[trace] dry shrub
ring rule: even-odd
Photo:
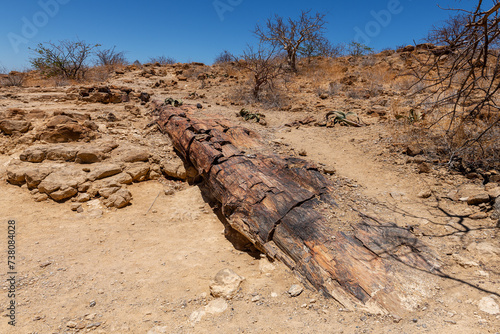
[[[3,77],[0,81],[0,85],[6,87],[21,87],[23,86],[25,82],[26,74],[21,72],[12,71],[7,75]]]
[[[410,113],[406,112],[400,118],[399,125],[395,129],[395,137],[402,145],[415,144],[419,145],[428,157],[461,172],[479,171],[493,169],[500,169],[500,124],[495,124],[500,112],[486,113],[481,117],[475,119],[449,114],[443,107],[440,111],[423,111],[424,118],[419,118],[419,114],[415,113],[416,117],[412,118]]]
[[[111,76],[114,71],[113,67],[111,66],[96,66],[94,67],[89,69],[87,76],[87,79],[92,82],[106,82]]]

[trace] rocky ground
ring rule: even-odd
[[[56,87],[43,84],[0,88],[0,209],[2,220],[3,254],[7,254],[7,220],[16,221],[17,308],[15,329],[8,325],[8,316],[0,318],[0,333],[202,333],[209,332],[232,333],[499,333],[500,323],[500,245],[498,232],[500,207],[500,172],[493,170],[481,175],[463,175],[449,171],[425,155],[414,145],[399,145],[394,135],[394,120],[410,110],[401,79],[388,80],[387,76],[402,69],[401,54],[385,54],[350,65],[348,59],[304,71],[302,79],[289,82],[286,87],[289,97],[263,111],[261,105],[248,103],[239,97],[246,80],[245,75],[227,67],[211,67],[196,63],[159,66],[131,67],[115,72],[106,83]],[[445,278],[430,274],[405,298],[405,317],[397,318],[344,309],[341,305],[309,289],[283,264],[269,262],[263,255],[238,250],[225,238],[224,227],[196,185],[196,173],[177,156],[168,137],[158,132],[149,102],[168,98],[178,99],[191,106],[200,117],[222,116],[258,132],[273,150],[279,154],[300,156],[321,166],[338,189],[339,207],[334,214],[339,224],[347,225],[359,218],[357,211],[407,228],[438,254]],[[362,128],[336,125],[324,115],[331,110],[356,111],[352,121],[366,124]],[[3,255],[1,276],[2,281],[1,314],[8,314],[7,255]],[[242,107],[257,116],[247,120],[239,115]]]

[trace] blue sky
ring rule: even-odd
[[[106,47],[116,46],[116,50],[125,52],[129,60],[147,61],[149,57],[163,55],[172,57],[181,62],[198,61],[210,64],[216,55],[225,49],[238,55],[248,45],[257,42],[252,32],[256,23],[262,23],[275,13],[285,17],[298,17],[302,9],[326,13],[327,27],[326,36],[334,43],[348,42],[355,39],[377,50],[421,40],[432,25],[446,19],[450,13],[437,7],[472,6],[476,1],[432,0],[376,0],[344,1],[334,0],[326,1],[310,0],[306,1],[286,0],[195,0],[191,1],[147,0],[140,1],[68,0],[0,0],[0,64],[10,70],[20,70],[29,66],[29,57],[33,55],[29,49],[41,42],[78,38],[90,43],[98,43]]]

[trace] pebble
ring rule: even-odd
[[[426,199],[427,198],[431,197],[432,195],[432,194],[431,190],[424,190],[420,192],[417,196],[417,197]]]
[[[290,296],[291,297],[296,297],[300,295],[303,291],[303,287],[297,284],[293,284],[288,291],[288,293]]]
[[[70,321],[66,323],[66,326],[69,328],[76,328],[77,324],[75,321]]]

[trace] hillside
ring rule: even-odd
[[[199,63],[166,65],[150,64],[119,67],[110,72],[102,68],[91,69],[86,83],[48,79],[36,72],[28,73],[21,87],[0,87],[0,161],[1,217],[15,221],[17,276],[16,316],[18,333],[69,333],[84,332],[109,333],[378,333],[496,333],[500,327],[500,238],[500,169],[498,159],[476,164],[464,157],[462,166],[450,165],[448,153],[439,148],[439,132],[424,132],[438,115],[418,103],[425,92],[418,92],[421,87],[409,73],[416,60],[430,55],[427,47],[357,57],[315,58],[300,61],[298,74],[287,74],[261,93],[260,101],[251,97],[251,73],[232,62],[210,66]],[[362,310],[350,310],[305,285],[285,264],[270,261],[242,239],[234,238],[201,192],[196,171],[178,157],[168,136],[158,131],[151,101],[179,100],[201,119],[223,118],[254,131],[265,141],[267,149],[283,156],[300,157],[318,166],[336,188],[335,222],[347,230],[363,214],[404,227],[436,253],[440,263],[440,274],[425,272],[406,278],[403,317],[372,314]],[[218,271],[229,268],[244,279],[238,289],[228,300],[213,298],[210,287]],[[0,333],[13,333],[6,316],[1,319]],[[9,287],[7,270],[0,273],[4,293]],[[1,298],[1,314],[8,313],[9,299]],[[292,297],[291,286],[306,287],[302,293]],[[1,232],[7,237],[7,222]]]

